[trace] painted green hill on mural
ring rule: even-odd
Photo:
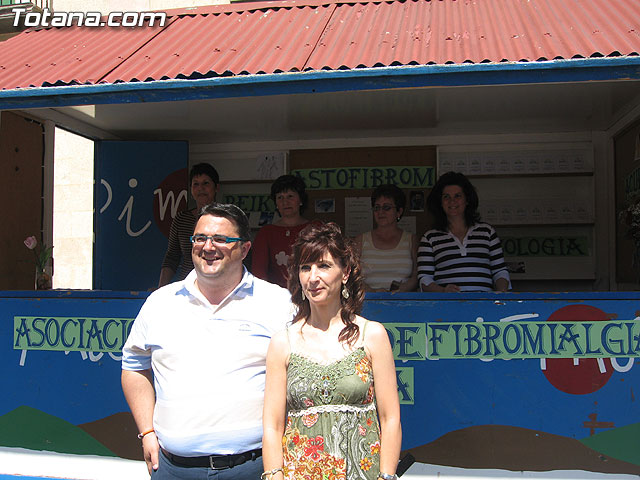
[[[8,447],[18,447],[27,449],[86,455],[115,456],[116,455],[80,428],[66,421],[33,408],[22,406],[0,417],[0,445]]]
[[[640,465],[638,449],[638,440],[640,437],[640,423],[633,424],[605,431],[580,440],[583,444],[594,450],[614,458],[628,462],[633,464]]]

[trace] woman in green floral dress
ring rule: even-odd
[[[386,330],[380,323],[369,321],[358,315],[365,299],[361,270],[352,242],[344,237],[335,223],[305,227],[294,245],[289,267],[289,289],[298,312],[289,328],[273,337],[268,351],[264,414],[263,458],[265,470],[262,480],[369,480],[394,478],[401,445],[400,413],[394,361]]]

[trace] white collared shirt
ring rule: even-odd
[[[192,271],[185,280],[167,285],[151,294],[138,314],[123,350],[122,369],[127,370],[153,370],[156,399],[154,414],[154,428],[161,446],[172,453],[184,456],[239,453],[260,447],[262,434],[262,412],[266,365],[266,354],[271,335],[284,328],[294,314],[289,292],[281,287],[258,279],[245,270],[241,283],[218,305],[211,305],[195,286],[196,272]]]

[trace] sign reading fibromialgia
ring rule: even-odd
[[[390,323],[385,325],[389,334],[395,359],[403,361],[419,361],[429,359],[506,359],[561,358],[623,358],[640,357],[640,320],[618,321],[553,322],[537,321],[495,322],[442,322],[420,323]],[[28,350],[110,352],[120,352],[133,324],[133,319],[115,318],[86,318],[14,316],[14,349]]]
[[[375,188],[382,184],[394,184],[401,188],[433,188],[435,171],[434,167],[418,166],[382,166],[380,167],[346,167],[303,169],[293,170],[291,174],[300,176],[305,182],[307,189],[315,190],[336,189],[366,189]]]
[[[428,359],[521,359],[544,358],[608,358],[612,357],[627,358],[640,356],[640,320],[626,320],[624,321],[594,321],[576,322],[550,321],[484,322],[426,323]]]
[[[14,316],[14,335],[13,348],[21,350],[72,351],[103,352],[120,352],[129,334],[134,318],[83,318]]]

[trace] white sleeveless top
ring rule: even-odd
[[[409,279],[413,270],[413,260],[411,252],[411,233],[404,230],[398,245],[392,249],[377,249],[373,244],[371,233],[370,231],[363,234],[363,238],[361,260],[365,281],[371,288],[382,288],[389,290],[392,281],[404,282]]]

